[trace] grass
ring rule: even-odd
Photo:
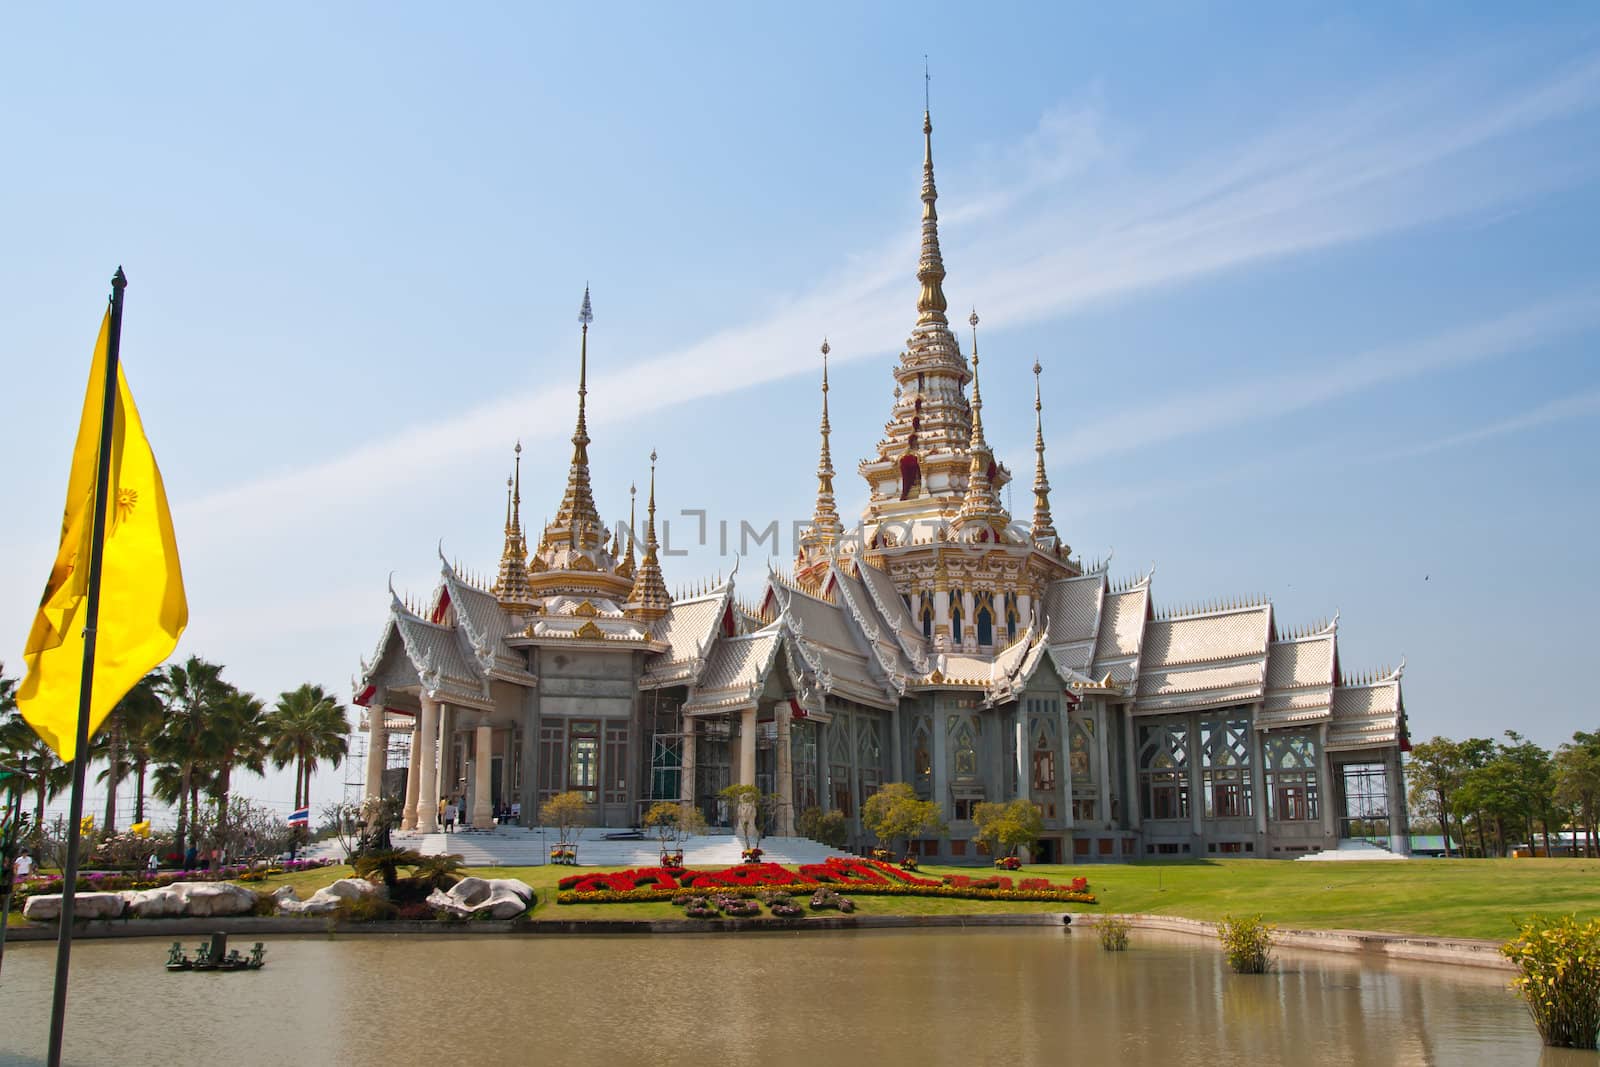
[[[1227,914],[1259,914],[1282,927],[1367,930],[1407,934],[1504,940],[1514,934],[1519,920],[1535,912],[1600,919],[1600,860],[1521,860],[1301,863],[1258,860],[1230,860],[1120,865],[1028,866],[1011,877],[1046,877],[1061,883],[1079,875],[1087,878],[1098,905],[857,896],[858,914],[978,914],[1073,911],[1161,914],[1216,921]],[[668,903],[556,905],[556,883],[576,870],[561,866],[482,868],[471,872],[484,877],[519,878],[539,892],[534,919],[650,919],[679,917],[682,911]],[[349,867],[337,866],[273,878],[250,886],[265,893],[287,883],[303,898],[337,878],[350,876]],[[924,876],[989,873],[975,868],[924,866]]]

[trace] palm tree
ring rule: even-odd
[[[131,771],[137,771],[139,778],[135,822],[143,821],[143,764],[148,762],[148,734],[159,724],[162,708],[156,686],[161,676],[159,672],[151,672],[134,685],[108,716],[105,726],[93,743],[92,754],[104,758],[107,765],[97,778],[107,786],[107,798],[103,824],[106,833],[115,833],[117,818],[116,801],[120,782]]]
[[[43,825],[44,811],[48,799],[70,785],[72,773],[71,765],[62,763],[22,716],[15,703],[16,680],[3,677],[3,665],[0,665],[0,760],[17,771],[35,794],[34,833]]]
[[[207,736],[208,763],[214,772],[214,780],[210,789],[217,802],[217,828],[219,836],[226,832],[232,771],[237,767],[260,774],[263,770],[266,751],[266,724],[264,703],[251,694],[236,691],[231,693],[220,702]]]
[[[210,749],[211,720],[233,689],[220,678],[223,667],[192,656],[183,665],[169,664],[163,670],[158,690],[167,707],[165,720],[152,745],[153,754],[162,766],[157,767],[156,790],[158,796],[179,804],[175,841],[180,858],[188,853],[190,824],[197,811],[199,793]]]
[[[309,805],[311,778],[317,763],[328,760],[337,768],[346,754],[348,725],[342,708],[318,685],[307,683],[292,692],[283,692],[266,721],[269,741],[269,754],[274,766],[281,769],[294,762],[296,770],[294,806],[298,809]]]

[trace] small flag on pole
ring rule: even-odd
[[[291,826],[308,827],[309,823],[310,815],[308,806],[293,811],[288,817],[288,824]]]

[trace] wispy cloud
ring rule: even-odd
[[[1109,130],[1114,126],[1098,99],[1051,111],[1019,145],[991,151],[987,160],[1024,159],[1010,183],[982,181],[982,159],[947,168],[946,254],[964,298],[973,296],[991,322],[1019,325],[1195,277],[1480,211],[1499,209],[1547,183],[1567,162],[1508,153],[1488,163],[1473,154],[1520,132],[1592,109],[1600,100],[1600,58],[1593,58],[1491,98],[1472,88],[1470,72],[1448,71],[1327,109],[1243,143],[1223,144],[1174,173],[1140,181]],[[851,256],[848,268],[788,297],[776,312],[595,380],[611,418],[619,420],[812,370],[808,348],[797,339],[831,334],[838,359],[881,355],[904,331],[915,235],[907,232]],[[358,499],[376,499],[494,453],[512,436],[557,436],[565,426],[528,427],[528,411],[566,409],[567,388],[505,396],[306,468],[270,476],[199,500],[186,508],[192,529],[221,538],[241,506],[286,526]],[[1403,353],[1375,352],[1325,374],[1223,386],[1203,405],[1193,397],[1168,402],[1169,428],[1130,438],[1085,429],[1058,454],[1092,455],[1096,448],[1136,448],[1245,417],[1257,405],[1312,405],[1392,378],[1502,353],[1584,319],[1578,297],[1474,325]],[[976,189],[964,208],[951,190]]]

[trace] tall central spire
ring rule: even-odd
[[[586,285],[579,316],[582,332],[580,344],[580,379],[578,389],[578,410],[575,430],[572,438],[573,450],[566,490],[554,524],[546,533],[546,541],[567,541],[573,549],[587,548],[592,539],[597,545],[602,525],[592,496],[587,449],[590,439],[586,425],[587,332],[593,317],[589,289]]]
[[[925,152],[921,198],[923,203],[921,252],[917,276],[921,286],[918,302],[918,324],[947,324],[946,314],[947,302],[942,288],[945,272],[938,236],[937,193],[934,176],[931,142],[931,110],[925,107],[923,130],[925,139]]]

